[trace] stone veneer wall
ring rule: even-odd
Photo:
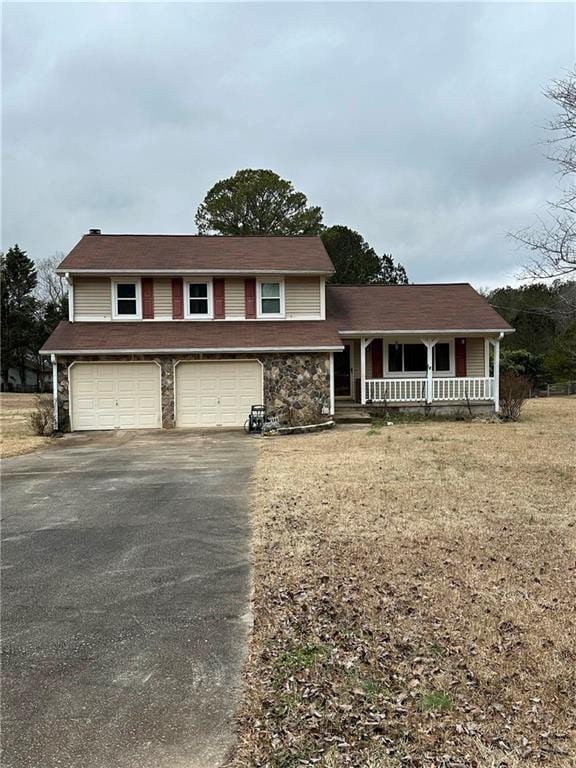
[[[330,401],[329,353],[293,353],[271,354],[230,354],[221,359],[257,359],[262,362],[264,370],[264,400],[269,412],[297,423],[304,423],[325,410],[329,413]],[[178,361],[195,360],[216,360],[221,358],[217,355],[192,354],[188,355],[137,355],[58,357],[59,428],[63,431],[70,431],[70,413],[68,367],[73,362],[90,362],[157,361],[161,367],[162,422],[164,428],[174,428],[174,363]]]
[[[271,413],[279,416],[294,424],[314,423],[318,421],[324,411],[326,415],[330,415],[330,366],[328,353],[301,353],[299,354],[276,354],[262,355],[261,359],[264,365],[264,397],[266,406]]]

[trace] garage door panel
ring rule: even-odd
[[[156,428],[161,426],[160,372],[156,363],[126,363],[110,364],[78,363],[70,367],[70,389],[72,430],[85,430],[127,428]]]
[[[115,408],[116,399],[110,398],[97,397],[90,401],[85,401],[81,399],[74,409],[78,414],[86,412],[86,415],[98,413],[105,413],[113,415]]]
[[[178,427],[241,427],[248,417],[252,405],[260,403],[262,387],[262,368],[258,361],[232,361],[210,362],[179,363],[176,369],[176,422]]]

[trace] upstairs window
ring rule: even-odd
[[[188,283],[187,312],[189,318],[207,318],[211,316],[211,306],[210,283],[206,282],[193,282]]]
[[[139,282],[118,282],[114,283],[114,317],[120,319],[140,319],[141,314],[140,309]]]
[[[259,284],[260,290],[259,308],[260,312],[260,316],[265,317],[269,316],[271,317],[283,315],[282,286],[281,282],[263,282]]]

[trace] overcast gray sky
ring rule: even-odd
[[[504,234],[534,221],[556,189],[554,166],[543,158],[544,126],[554,111],[541,92],[548,82],[565,74],[574,61],[574,6],[570,4],[340,3],[5,4],[3,11],[3,249],[17,242],[35,259],[69,249],[90,226],[108,232],[193,233],[195,209],[213,183],[241,168],[272,168],[324,209],[325,224],[345,224],[359,230],[378,251],[390,252],[405,265],[412,282],[469,280],[477,286],[510,283],[523,258]]]

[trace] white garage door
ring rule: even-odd
[[[262,403],[262,367],[258,361],[243,360],[239,361],[179,363],[176,368],[176,427],[238,427],[243,425],[248,417],[252,405]]]
[[[161,426],[160,369],[156,363],[76,363],[70,369],[71,430],[94,430],[156,428]]]

